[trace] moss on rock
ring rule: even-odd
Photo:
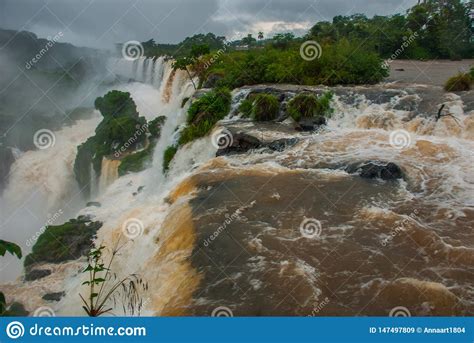
[[[100,222],[94,222],[81,216],[80,218],[71,220],[61,225],[46,227],[45,231],[39,236],[30,254],[26,256],[24,263],[26,270],[26,278],[32,269],[33,265],[40,263],[59,263],[70,260],[74,260],[88,253],[92,244],[92,241],[98,230],[103,224]]]

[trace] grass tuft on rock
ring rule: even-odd
[[[296,121],[298,121],[303,118],[314,118],[320,116],[328,117],[331,113],[330,101],[331,101],[333,95],[331,92],[327,92],[322,95],[318,97],[312,94],[304,93],[299,94],[289,101],[287,109],[289,115]]]
[[[449,92],[466,91],[470,90],[473,82],[473,78],[467,73],[459,73],[459,74],[452,77],[447,80],[445,84],[444,89]]]
[[[280,107],[278,99],[274,95],[268,94],[258,94],[255,98],[253,102],[252,107],[251,118],[256,121],[266,121],[273,120],[277,118],[279,113],[279,107]]]

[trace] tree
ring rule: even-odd
[[[275,48],[282,49],[287,49],[295,37],[293,33],[280,33],[275,35],[272,39],[273,40],[272,44]]]
[[[245,37],[241,40],[242,44],[247,45],[250,47],[251,46],[257,41],[255,40],[257,39],[253,38],[252,34],[249,33],[247,36],[248,37]]]
[[[263,40],[264,38],[264,34],[261,30],[259,33],[258,31],[258,38],[259,40]]]

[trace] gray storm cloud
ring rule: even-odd
[[[348,15],[356,13],[363,13],[370,17],[375,14],[386,15],[405,12],[416,0],[401,1],[397,0],[355,0],[351,1],[333,0],[203,0],[199,1],[195,0],[87,0],[83,1],[71,0],[0,0],[0,28],[31,31],[42,37],[54,36],[57,32],[64,32],[63,40],[80,46],[103,47],[110,47],[115,43],[130,40],[146,40],[152,38],[159,42],[176,43],[188,36],[198,33],[212,32],[219,35],[231,36],[262,31],[268,36],[278,32],[291,31],[298,35],[303,33],[317,21],[330,20],[336,15]]]

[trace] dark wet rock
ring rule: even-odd
[[[310,118],[304,118],[299,121],[296,125],[295,129],[298,131],[313,131],[317,129],[321,126],[326,124],[326,118],[322,116],[316,116],[318,117]]]
[[[216,156],[220,156],[237,154],[244,153],[252,149],[257,149],[263,146],[261,141],[255,137],[244,133],[237,133],[232,135],[232,144],[224,148],[220,149],[216,152]]]
[[[403,174],[400,167],[394,163],[390,162],[372,161],[374,162],[366,162],[352,165],[346,168],[347,173],[358,173],[361,177],[371,179],[377,178],[385,180],[393,180],[403,178]]]
[[[13,302],[6,310],[6,311],[2,313],[2,316],[9,317],[25,317],[29,315],[29,312],[25,309],[24,305],[18,302]]]
[[[12,151],[10,148],[0,145],[0,161],[2,161],[0,164],[0,190],[3,188],[7,181],[7,178],[9,174],[11,166],[14,163],[15,159]]]
[[[221,79],[223,78],[222,75],[214,73],[213,73],[209,75],[203,85],[203,88],[214,88]]]
[[[101,203],[100,202],[96,202],[93,201],[89,202],[86,204],[86,207],[101,207]]]
[[[274,151],[282,152],[283,151],[287,148],[292,146],[296,144],[298,142],[298,138],[285,138],[283,139],[279,139],[272,142],[267,145],[268,148]]]
[[[42,298],[43,299],[47,301],[60,301],[61,298],[65,296],[65,292],[63,291],[59,292],[54,292],[45,294]]]
[[[40,279],[45,277],[51,274],[51,270],[45,269],[32,269],[25,274],[25,281],[32,281]]]

